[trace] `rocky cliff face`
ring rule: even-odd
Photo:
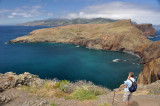
[[[160,58],[156,58],[158,59],[155,59],[147,63],[145,63],[142,71],[139,76],[138,81],[138,83],[143,84],[149,84],[156,81],[160,79],[160,67],[159,69],[160,63]]]
[[[32,32],[27,36],[23,36],[9,41],[11,43],[17,43],[38,42],[55,42],[70,43],[78,45],[85,46],[89,48],[98,49],[108,50],[117,51],[130,52],[135,54],[141,58],[141,63],[145,64],[142,72],[139,77],[139,83],[143,84],[150,83],[158,79],[159,79],[156,75],[159,75],[157,71],[154,70],[160,69],[156,64],[152,67],[147,63],[153,61],[158,58],[160,49],[158,45],[160,44],[158,43],[154,43],[146,38],[144,35],[148,32],[152,32],[152,25],[145,25],[147,26],[142,25],[136,26],[131,23],[131,20],[122,20],[113,23],[103,24],[92,24],[86,25],[88,24],[71,25],[59,27],[49,28],[44,29],[36,30]],[[148,68],[150,68],[154,69],[152,71]],[[154,71],[155,74],[153,75],[152,73]],[[146,81],[146,77],[148,78]]]
[[[143,34],[147,37],[151,37],[149,36],[154,37],[156,36],[156,32],[152,25],[153,24],[144,24],[140,25],[134,25],[143,32],[145,33]]]
[[[158,42],[153,42],[152,44],[147,47],[146,48],[143,53],[143,56],[140,62],[145,64],[144,65],[144,66],[142,71],[139,76],[138,82],[142,84],[146,84],[150,83],[155,82],[155,81],[160,79],[160,66],[159,68],[160,64],[160,41],[156,41]]]

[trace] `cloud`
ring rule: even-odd
[[[48,15],[49,16],[53,16],[54,14],[49,12]]]
[[[13,18],[13,16],[8,16],[8,18]]]
[[[43,14],[43,12],[39,12],[41,11],[39,9],[43,8],[39,5],[35,5],[37,6],[27,7],[29,6],[23,6],[19,8],[11,9],[4,9],[0,10],[0,18],[13,18],[18,17],[27,18],[39,16]]]
[[[138,4],[126,2],[112,2],[104,4],[90,6],[77,13],[71,13],[67,15],[69,19],[70,18],[88,18],[88,19],[92,18],[96,18],[100,17],[103,18],[120,19],[131,19],[139,23],[147,23],[160,24],[160,18],[159,20],[160,14],[160,13],[159,9],[153,6],[146,6]]]

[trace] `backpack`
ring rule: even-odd
[[[134,82],[130,79],[129,79],[132,83],[131,87],[129,89],[130,92],[135,92],[137,88],[137,84],[134,80]]]

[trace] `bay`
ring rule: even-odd
[[[123,81],[127,79],[128,72],[134,72],[136,77],[141,71],[142,66],[138,64],[139,60],[138,58],[132,55],[126,53],[98,50],[87,49],[87,48],[70,44],[54,43],[27,43],[7,44],[8,41],[17,37],[26,35],[30,32],[37,29],[44,28],[49,28],[47,27],[41,27],[35,26],[37,27],[25,26],[0,26],[0,73],[3,73],[11,71],[20,74],[25,72],[29,72],[37,75],[41,78],[46,79],[51,79],[56,78],[62,80],[66,79],[75,82],[73,81],[81,80],[92,81],[94,84],[106,87],[112,89],[119,87],[123,82]],[[117,62],[112,60],[116,59],[121,59]]]

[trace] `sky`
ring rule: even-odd
[[[60,18],[64,19],[85,18],[89,19],[94,18],[99,18],[122,19],[132,19],[132,21],[134,21],[138,23],[151,23],[155,25],[160,25],[160,0],[0,0],[0,25],[10,25],[22,23],[30,21],[47,19],[52,18]]]

